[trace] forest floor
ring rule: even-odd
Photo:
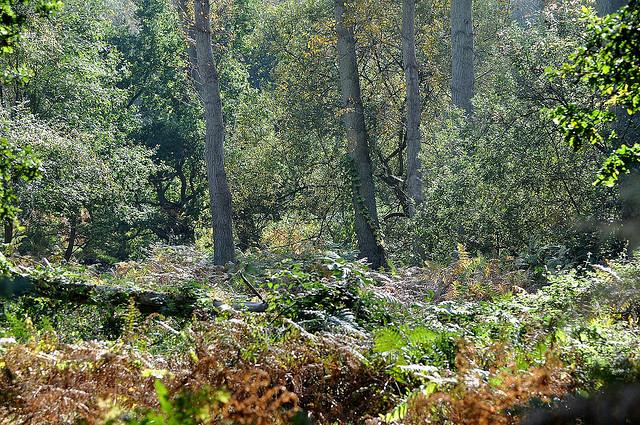
[[[355,260],[332,253],[314,253],[294,258],[262,253],[243,256],[235,265],[226,268],[213,266],[209,254],[190,247],[161,247],[154,248],[146,259],[109,266],[54,265],[29,258],[14,258],[15,272],[43,282],[84,282],[92,285],[186,295],[195,301],[191,315],[141,314],[134,301],[112,305],[99,298],[81,304],[38,296],[3,301],[0,317],[0,424],[80,423],[194,423],[323,423],[327,424],[432,423],[479,424],[536,423],[546,409],[563,405],[562,396],[594,392],[617,382],[634,382],[640,372],[640,261],[619,261],[600,266],[549,271],[539,280],[505,260],[490,260],[460,252],[456,261],[446,267],[432,264],[377,273]],[[242,311],[246,302],[265,302],[269,306],[263,314]]]

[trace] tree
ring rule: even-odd
[[[554,121],[564,133],[565,141],[577,151],[590,144],[609,154],[597,175],[596,183],[611,187],[619,183],[622,227],[620,233],[621,239],[629,241],[628,252],[630,256],[635,248],[640,245],[640,178],[637,174],[626,176],[640,166],[640,144],[638,140],[640,109],[640,15],[640,0],[632,0],[620,12],[600,17],[589,14],[585,17],[587,21],[586,41],[554,75],[586,83],[602,100],[602,106],[598,108],[585,108],[572,103],[556,107],[552,112]]]
[[[31,16],[28,21],[28,37],[23,37],[15,47],[15,60],[31,70],[28,81],[20,87],[3,85],[2,100],[10,109],[25,101],[28,109],[40,119],[50,122],[63,123],[72,128],[89,130],[96,135],[96,143],[122,138],[137,126],[137,114],[125,109],[130,96],[123,83],[129,70],[128,66],[109,38],[115,30],[111,15],[115,12],[102,0],[66,0],[63,13],[58,13],[50,17]]]
[[[207,182],[199,177],[205,173],[204,152],[204,138],[200,137],[200,130],[203,125],[201,107],[195,88],[190,79],[187,49],[185,42],[180,18],[171,0],[137,0],[134,17],[135,26],[125,21],[117,27],[113,41],[127,63],[129,72],[125,76],[123,84],[128,90],[125,109],[132,115],[140,117],[140,126],[130,133],[129,137],[139,144],[154,150],[154,162],[160,167],[151,180],[156,193],[150,203],[159,207],[161,211],[148,226],[163,241],[170,244],[184,244],[193,243],[195,239],[195,226],[206,208]]]
[[[233,238],[232,213],[232,202],[231,195],[224,166],[224,135],[225,135],[219,77],[212,49],[210,6],[209,0],[194,0],[193,7],[194,20],[186,19],[187,25],[184,32],[188,35],[193,33],[195,49],[189,51],[191,66],[197,76],[193,79],[204,105],[205,133],[205,157],[207,169],[210,203],[213,223],[214,253],[214,260],[216,264],[222,265],[235,260],[235,251]],[[188,10],[186,1],[182,1],[182,12],[185,17]]]
[[[410,196],[415,204],[420,204],[423,200],[421,166],[419,156],[422,139],[420,127],[422,107],[419,90],[419,70],[416,57],[415,28],[415,0],[403,0],[402,7],[402,46],[406,88],[406,129],[407,159],[407,185]]]
[[[103,146],[93,144],[96,134],[41,120],[25,111],[18,110],[10,114],[5,112],[0,114],[0,135],[22,151],[32,151],[41,163],[41,179],[14,185],[21,211],[18,217],[23,227],[17,236],[25,236],[19,246],[20,251],[53,258],[88,260],[124,260],[141,248],[154,241],[146,224],[156,215],[158,211],[144,202],[153,196],[148,178],[158,169],[151,160],[152,151],[140,146],[133,146],[125,140],[117,140],[108,150]]]
[[[115,6],[100,0],[66,0],[63,12],[50,17],[31,13],[25,23],[24,35],[13,47],[14,53],[3,56],[1,64],[20,64],[29,70],[29,80],[23,83],[2,81],[0,96],[3,107],[1,130],[10,142],[24,149],[30,148],[43,164],[42,179],[36,182],[15,185],[22,211],[17,217],[24,227],[5,226],[7,236],[14,232],[17,237],[15,246],[21,251],[56,256],[66,243],[68,259],[71,255],[80,260],[113,260],[127,258],[152,241],[148,224],[159,215],[151,205],[154,195],[147,190],[147,173],[157,169],[147,161],[153,151],[132,147],[128,136],[137,131],[139,119],[136,107],[128,110],[129,92],[124,83],[131,68],[111,41],[114,32],[121,30],[114,22]],[[63,139],[71,141],[66,146],[57,142]]]
[[[640,24],[640,1],[632,0],[629,5],[619,13],[602,17],[588,15],[587,39],[585,44],[574,53],[563,67],[552,75],[585,82],[604,99],[604,108],[588,110],[572,103],[556,107],[552,114],[555,122],[564,133],[566,142],[576,150],[583,148],[587,143],[605,149],[608,141],[613,142],[620,136],[615,130],[605,134],[606,124],[614,122],[618,119],[615,112],[615,108],[623,108],[630,117],[640,112]],[[632,140],[631,144],[623,143],[610,153],[597,176],[597,183],[612,186],[617,182],[620,176],[629,173],[633,167],[640,165],[640,143]]]
[[[356,234],[361,257],[366,258],[375,269],[386,265],[385,253],[381,236],[377,211],[371,157],[362,101],[356,53],[356,43],[354,33],[354,26],[346,12],[346,5],[345,0],[334,0],[334,10],[336,22],[339,75],[342,97],[343,119],[346,130],[349,147],[347,162],[351,176],[352,192],[352,199],[355,217]]]
[[[545,69],[551,64],[561,65],[565,57],[574,50],[583,28],[574,24],[578,11],[573,8],[553,12],[555,17],[544,25],[525,27],[506,24],[512,19],[508,14],[494,26],[503,30],[497,40],[484,46],[475,73],[482,75],[475,87],[473,126],[465,116],[450,114],[422,129],[430,131],[428,149],[423,149],[422,157],[426,200],[411,220],[394,220],[395,228],[385,227],[386,242],[396,261],[418,264],[425,260],[447,261],[458,243],[462,243],[470,252],[481,252],[488,256],[511,253],[530,264],[553,257],[586,261],[618,254],[621,244],[605,236],[602,229],[617,216],[613,192],[591,185],[594,169],[602,158],[599,152],[589,151],[573,154],[555,125],[538,111],[544,106],[555,106],[558,98],[587,102],[592,98],[582,85],[577,88],[559,80],[552,84],[546,78]],[[477,39],[486,43],[488,29],[480,19],[491,15],[486,3],[476,2]]]
[[[451,18],[452,68],[451,93],[454,106],[464,109],[467,114],[472,114],[473,108],[471,101],[474,93],[474,42],[472,8],[472,0],[451,0]]]

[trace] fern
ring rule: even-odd
[[[397,328],[386,328],[377,332],[375,336],[374,343],[374,352],[381,354],[386,354],[390,353],[395,352],[403,348],[406,344]]]

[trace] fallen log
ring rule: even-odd
[[[128,305],[132,300],[138,310],[145,315],[156,313],[168,316],[188,317],[192,315],[199,301],[207,297],[201,297],[196,294],[176,294],[105,285],[96,285],[84,282],[72,281],[61,278],[51,281],[45,279],[26,276],[18,275],[14,276],[0,276],[0,298],[15,299],[24,296],[30,296],[48,298],[76,304],[85,304],[109,306],[119,306]],[[234,309],[255,312],[265,312],[268,306],[265,302],[247,302],[232,306]],[[207,300],[206,304],[212,306],[211,313],[215,314],[215,310],[226,305],[220,300]]]

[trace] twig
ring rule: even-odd
[[[251,283],[244,275],[241,271],[240,276],[243,281],[252,291],[262,302],[262,303],[267,304],[267,302],[257,290]]]
[[[161,320],[156,320],[156,323],[163,328],[171,333],[175,335],[180,335],[180,332],[176,330],[165,322]]]

